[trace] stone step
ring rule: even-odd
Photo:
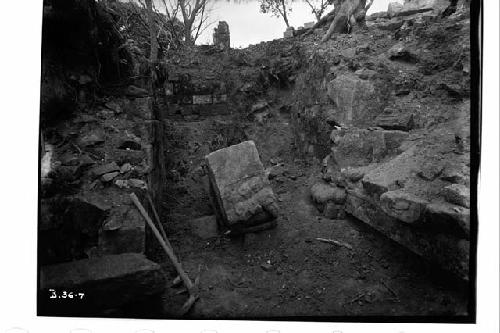
[[[424,214],[428,219],[423,221],[426,225],[411,223],[405,223],[398,219],[389,215],[381,208],[380,201],[370,196],[360,188],[353,190],[348,190],[345,208],[345,212],[367,224],[394,241],[430,262],[454,274],[464,280],[469,280],[469,262],[470,244],[469,240],[446,228],[442,228],[438,230],[430,227],[435,219],[448,213],[443,213],[443,209],[434,209],[432,205],[430,210],[424,210]]]
[[[87,259],[41,267],[38,301],[38,315],[102,315],[103,310],[115,309],[134,302],[162,293],[166,286],[166,279],[159,265],[149,260],[145,256],[140,254],[127,253],[125,254],[104,256],[99,258]]]

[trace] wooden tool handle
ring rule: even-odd
[[[171,247],[166,243],[167,239],[163,239],[160,233],[147,213],[137,197],[135,193],[131,193],[130,197],[138,209],[145,220],[152,230],[155,236],[175,267],[184,284],[190,292],[193,288],[193,284],[186,273],[183,269],[181,264],[178,260]]]

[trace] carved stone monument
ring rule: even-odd
[[[213,40],[214,44],[218,49],[222,50],[226,50],[230,49],[230,36],[229,27],[226,21],[219,21],[218,25],[215,29],[214,27]]]

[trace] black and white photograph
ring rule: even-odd
[[[475,314],[475,245],[477,225],[475,194],[478,167],[479,71],[479,4],[464,0],[406,0],[398,3],[379,0],[139,0],[135,1],[47,0],[43,1],[40,104],[40,170],[38,236],[38,280],[37,313],[41,316],[132,318],[331,320],[410,319],[432,322],[473,322]]]
[[[498,204],[478,198],[478,189],[499,185],[489,183],[482,173],[491,165],[482,149],[491,142],[482,133],[484,113],[498,113],[498,108],[484,106],[483,89],[494,87],[484,82],[483,17],[486,10],[481,0],[38,0],[39,44],[33,45],[36,71],[35,124],[25,129],[34,140],[30,172],[24,172],[17,156],[2,152],[14,172],[0,172],[19,186],[1,201],[9,207],[9,197],[33,208],[32,219],[21,233],[2,231],[20,247],[33,253],[30,273],[17,272],[12,262],[26,258],[25,251],[2,246],[6,276],[30,276],[31,316],[38,318],[85,318],[150,320],[182,323],[235,321],[249,325],[260,323],[413,323],[474,324],[485,319],[478,307],[478,290],[485,293],[484,266],[498,267],[498,235],[494,243],[481,236],[491,223],[498,234]],[[21,223],[22,207],[18,219],[10,214],[3,224]],[[483,210],[492,205],[497,214],[488,219]],[[15,70],[19,78],[31,71],[22,65]],[[24,191],[28,173],[33,194]],[[20,11],[16,16],[22,26],[28,23]],[[22,288],[2,281],[2,289]],[[11,54],[17,46],[4,42]],[[15,146],[15,140],[7,137],[1,140]]]

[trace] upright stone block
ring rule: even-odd
[[[284,33],[284,38],[290,38],[294,37],[295,33],[295,29],[292,27],[288,27]]]
[[[246,141],[211,153],[205,157],[208,168],[211,189],[219,219],[230,229],[241,230],[275,220],[278,215],[278,207],[276,198],[271,188],[254,142]]]
[[[219,49],[222,50],[229,50],[230,48],[230,36],[229,27],[226,21],[219,21],[218,26],[214,29],[213,38],[214,45]]]

